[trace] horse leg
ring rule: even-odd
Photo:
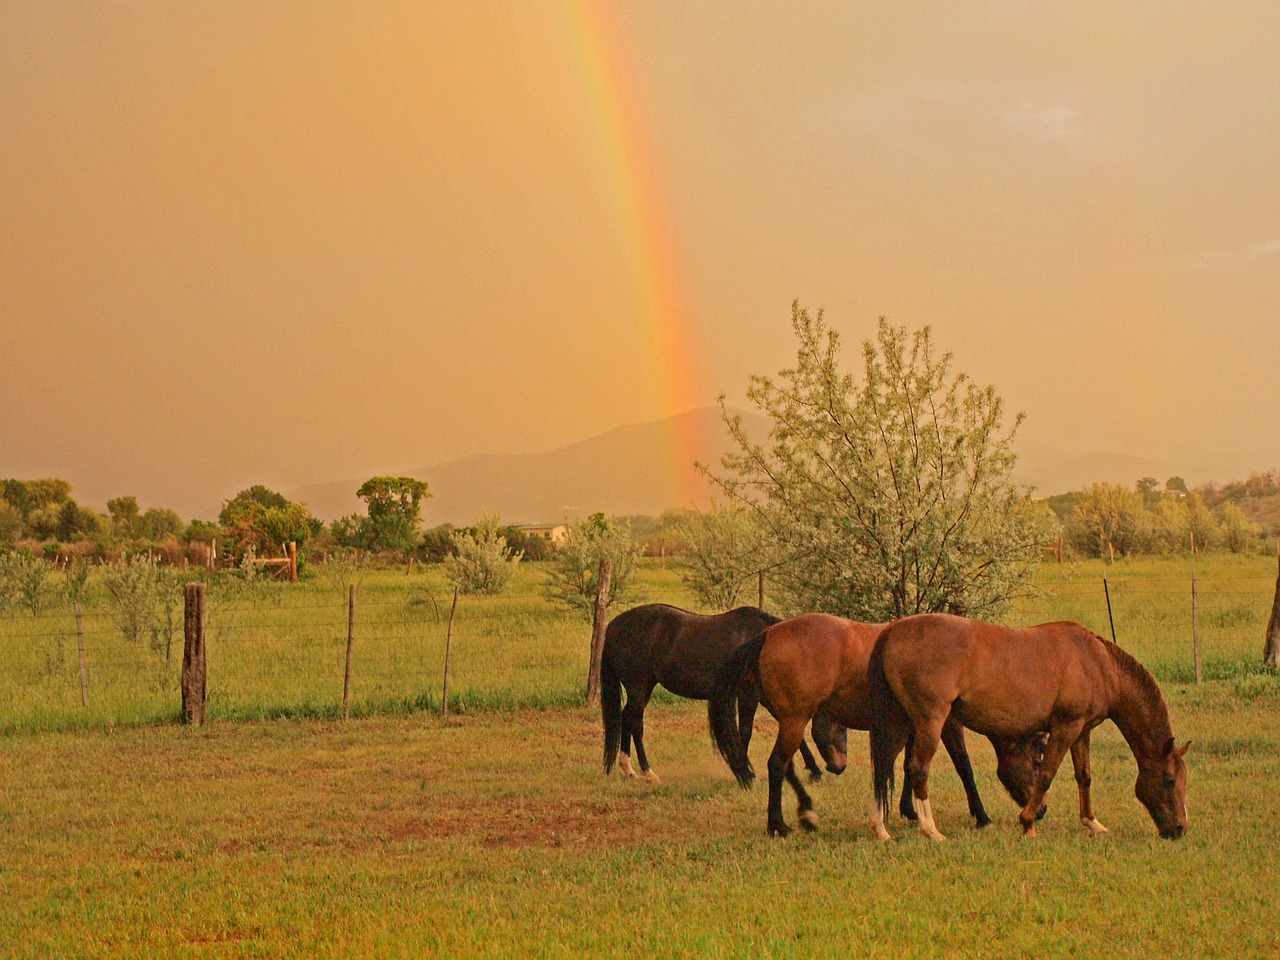
[[[794,759],[788,761],[785,775],[786,779],[796,793],[798,801],[798,819],[801,827],[806,830],[812,831],[817,829],[818,819],[813,809],[811,799],[795,770]],[[803,738],[801,744],[801,749],[805,748]]]
[[[890,773],[896,763],[898,755],[903,752],[904,747],[912,741],[909,720],[903,723],[890,725],[888,732],[889,767]],[[885,842],[892,839],[885,826],[885,822],[888,816],[888,803],[887,798],[882,806],[878,801],[873,801],[873,805],[870,820],[873,835],[878,842]],[[911,820],[915,820],[913,808]]]
[[[911,785],[920,829],[929,838],[936,841],[942,841],[946,839],[937,829],[932,813],[928,792],[928,777],[930,764],[938,746],[946,717],[924,717],[914,724],[914,741],[907,757],[905,774]]]
[[[810,749],[806,741],[802,739],[799,746],[799,750],[803,762],[808,772],[809,776],[810,782],[817,782],[822,778],[823,774],[821,769],[816,759]]]
[[[981,829],[992,822],[985,809],[978,791],[966,745],[962,726],[956,720],[949,718],[942,730],[941,736],[942,742],[964,786],[970,813],[975,819],[977,828]]]
[[[906,764],[914,745],[914,732],[909,729],[907,734],[903,762],[903,782],[899,806],[899,812],[902,817],[912,823],[918,823],[918,818],[911,794],[911,784],[906,769]]]
[[[620,772],[627,777],[637,777],[631,763],[631,706],[634,700],[631,690],[627,688],[627,700],[620,717],[620,736],[617,762]]]
[[[1071,746],[1071,755],[1079,797],[1080,818],[1083,825],[1095,836],[1110,832],[1094,817],[1091,801],[1090,731],[1084,731]]]
[[[648,762],[643,740],[644,726],[644,712],[652,692],[652,686],[633,697],[629,694],[623,711],[624,739],[629,733],[634,742],[636,754],[640,769],[640,775],[650,782],[655,784],[660,782],[658,776],[651,769]],[[624,769],[630,770],[629,762]]]
[[[769,789],[767,831],[769,835],[784,838],[791,832],[782,815],[781,786],[790,769],[791,777],[795,777],[792,759],[804,734],[807,718],[788,717],[779,719],[778,735],[768,761],[768,779]],[[791,783],[801,800],[800,810],[802,822],[806,819],[804,814],[808,813],[810,819],[817,820],[812,814],[808,796],[795,778]]]
[[[1046,795],[1059,766],[1069,750],[1083,732],[1084,720],[1079,720],[1052,727],[1037,774],[1030,790],[1028,800],[1018,818],[1024,830],[1024,837],[1036,837],[1035,825]]]

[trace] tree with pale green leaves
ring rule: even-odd
[[[569,525],[565,538],[558,544],[542,591],[549,600],[577,612],[588,622],[592,619],[599,587],[599,571],[601,558],[608,557],[612,565],[610,590],[606,599],[606,607],[620,601],[632,599],[631,577],[640,548],[631,538],[629,523],[623,519],[607,517],[604,513],[595,513],[587,518]]]
[[[464,594],[478,594],[495,595],[501,593],[514,574],[522,558],[522,553],[511,549],[504,536],[498,518],[483,516],[472,529],[453,531],[449,536],[455,552],[445,558],[443,562],[446,577]]]
[[[740,417],[722,414],[736,449],[722,458],[723,474],[705,470],[730,501],[751,511],[761,534],[761,548],[776,566],[769,574],[770,591],[783,612],[824,611],[864,621],[881,621],[921,612],[960,610],[988,619],[1003,614],[1016,596],[1030,591],[1043,546],[1058,535],[1051,511],[1010,479],[1016,459],[1012,444],[1021,415],[1005,430],[1003,404],[992,387],[979,387],[952,370],[951,354],[937,354],[929,327],[911,332],[880,319],[875,340],[864,343],[860,379],[840,369],[840,338],[823,320],[794,304],[791,323],[798,343],[796,365],[774,377],[752,376],[747,393],[750,401],[773,421],[768,441],[759,444],[748,437]]]
[[[682,582],[695,594],[706,608],[718,612],[732,608],[755,587],[757,574],[761,569],[761,537],[751,510],[739,506],[713,504],[710,510],[690,515],[674,529],[685,549],[677,561]]]

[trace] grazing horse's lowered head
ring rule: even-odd
[[[847,728],[824,714],[819,713],[813,717],[811,725],[812,736],[821,756],[825,762],[827,771],[836,775],[843,774],[848,762],[847,741]]]
[[[1165,839],[1180,839],[1187,829],[1186,789],[1187,785],[1187,768],[1184,757],[1191,745],[1189,740],[1180,748],[1175,747],[1174,738],[1170,736],[1157,756],[1139,759],[1139,772],[1135,786],[1135,795],[1148,811],[1156,825],[1161,837]]]

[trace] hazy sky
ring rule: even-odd
[[[913,327],[928,323],[959,365],[1029,416],[1023,435],[1072,452],[1119,451],[1185,464],[1190,477],[1220,466],[1219,480],[1280,465],[1280,56],[1280,5],[1271,0],[1037,3],[806,2],[485,3],[75,2],[0,0],[0,476],[63,476],[92,504],[123,493],[191,514],[256,481],[279,487],[421,467],[471,453],[549,450],[615,426],[741,397],[750,372],[773,373],[791,361],[790,301],[825,310],[852,349],[873,332],[878,314]],[[645,296],[660,272],[673,295],[665,348]],[[680,390],[668,379],[674,347],[689,364]]]

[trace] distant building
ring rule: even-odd
[[[564,541],[568,533],[568,528],[565,523],[557,524],[529,524],[513,525],[515,529],[527,536],[539,537],[548,540],[552,543],[557,545]]]

